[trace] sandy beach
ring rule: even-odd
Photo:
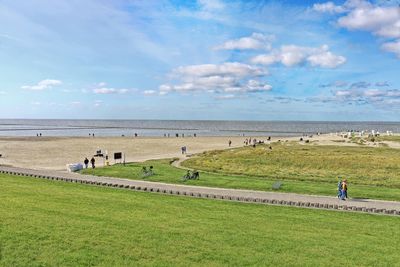
[[[170,138],[140,137],[136,138],[128,137],[98,137],[94,138],[86,137],[1,137],[0,140],[0,165],[8,165],[12,166],[36,169],[59,170],[66,170],[66,164],[82,162],[85,157],[91,158],[95,154],[97,150],[107,151],[110,157],[110,164],[114,164],[113,156],[114,152],[123,152],[126,156],[126,162],[133,162],[164,158],[183,157],[180,148],[186,146],[188,155],[202,152],[210,150],[223,149],[229,148],[228,141],[232,140],[232,147],[239,147],[243,146],[243,141],[248,137],[200,137]],[[316,135],[311,138],[304,137],[312,141],[310,145],[324,145],[359,146],[355,143],[343,142],[337,142],[346,140],[341,137],[333,134],[326,134],[322,135]],[[272,142],[279,140],[286,141],[298,141],[300,137],[290,137],[283,138],[277,137],[273,137]],[[97,158],[97,166],[103,166],[103,158]],[[398,148],[400,144],[392,142],[386,142],[391,146]],[[266,140],[266,136],[262,137],[251,137],[259,140]]]
[[[0,164],[35,169],[62,170],[66,170],[66,164],[71,163],[83,162],[85,157],[91,158],[98,150],[107,151],[110,156],[110,164],[114,163],[113,156],[114,152],[123,152],[126,156],[126,162],[131,162],[165,158],[182,157],[181,150],[182,145],[187,147],[187,154],[199,153],[207,150],[222,149],[228,148],[228,141],[232,139],[232,147],[243,146],[244,137],[213,137],[163,138],[141,137],[137,138],[119,137],[98,137],[94,138],[84,137],[2,137],[0,140],[0,153],[2,156],[0,159]],[[103,163],[102,158],[97,158],[98,165],[102,167]]]

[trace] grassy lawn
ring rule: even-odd
[[[268,147],[270,146],[259,146],[256,148],[248,147],[244,148],[220,151],[205,152],[198,157],[193,158],[183,162],[184,166],[221,173],[242,174],[280,179],[288,179],[305,181],[328,182],[336,181],[338,176],[346,177],[353,185],[366,185],[383,186],[393,188],[400,188],[400,150],[388,148],[354,147],[300,145],[295,143],[277,143],[272,146],[272,151]]]
[[[255,149],[251,147],[221,151],[206,152],[197,157],[183,162],[184,166],[207,171],[200,174],[200,180],[183,182],[181,178],[186,171],[170,166],[170,160],[161,160],[127,164],[126,166],[118,165],[102,168],[84,170],[84,173],[97,175],[171,183],[186,184],[203,186],[268,191],[272,190],[272,185],[278,180],[283,181],[283,185],[280,191],[285,192],[335,196],[336,190],[337,176],[341,175],[349,180],[349,196],[355,198],[366,198],[392,200],[400,201],[400,150],[381,148],[358,147],[310,146],[292,145],[274,145],[272,151],[263,146],[259,146]],[[153,165],[156,175],[144,178],[141,177],[141,167]],[[236,175],[246,173],[250,175]]]
[[[394,266],[400,262],[398,250],[400,243],[400,218],[385,216],[260,205],[162,195],[49,181],[23,177],[0,175],[0,266],[192,266],[229,266],[268,265],[293,266]]]

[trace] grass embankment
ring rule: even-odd
[[[350,138],[351,142],[361,145],[365,145],[367,141],[368,142],[372,142],[375,143],[380,146],[387,147],[388,147],[388,144],[383,142],[386,142],[384,141],[396,142],[400,142],[400,136],[398,135],[390,136],[385,135],[381,136],[374,136],[362,137],[354,136]]]
[[[97,175],[154,181],[215,187],[269,191],[278,179],[284,182],[279,192],[285,192],[334,196],[336,192],[337,177],[342,176],[348,179],[350,184],[349,195],[354,198],[366,198],[392,200],[400,201],[400,150],[381,148],[326,146],[286,144],[273,144],[271,151],[268,146],[249,147],[222,151],[207,152],[183,162],[183,166],[209,171],[200,173],[200,180],[183,182],[181,178],[186,171],[170,166],[169,160],[150,161],[143,163],[135,163],[124,166],[116,165],[109,167],[85,170],[84,173]],[[145,178],[141,178],[141,167],[154,165],[156,175]]]
[[[381,186],[396,188],[400,188],[400,149],[360,147],[332,146],[321,146],[301,145],[294,143],[277,143],[272,146],[272,150],[267,146],[259,146],[255,148],[249,147],[229,150],[206,152],[197,157],[185,161],[182,165],[214,172],[236,174],[244,174],[256,176],[280,179],[288,179],[304,181],[329,182],[336,181],[338,176],[346,177],[353,184]]]
[[[386,136],[385,135],[381,136],[375,137],[376,141],[385,141],[400,142],[400,135]]]
[[[247,265],[312,266],[337,266],[339,261],[343,266],[393,266],[400,262],[400,256],[398,252],[400,231],[400,219],[396,217],[260,205],[161,195],[35,179],[23,177],[0,175],[0,266],[146,266],[150,265],[165,266],[243,266]]]

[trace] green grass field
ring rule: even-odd
[[[279,180],[284,182],[280,191],[285,192],[335,196],[337,188],[337,177],[341,175],[349,180],[349,196],[355,198],[366,198],[392,200],[400,201],[400,150],[384,148],[351,147],[322,146],[286,144],[275,145],[271,151],[265,145],[254,148],[250,147],[220,151],[207,152],[183,162],[183,165],[192,168],[207,171],[200,174],[200,180],[183,182],[181,178],[186,171],[170,166],[170,160],[161,160],[127,164],[126,166],[118,165],[102,168],[84,170],[83,173],[105,176],[118,177],[133,179],[214,187],[271,191],[274,183]],[[141,167],[154,165],[156,175],[145,178],[141,177]]]
[[[198,157],[193,158],[183,162],[184,166],[215,172],[230,174],[242,174],[279,179],[286,179],[321,182],[329,182],[336,181],[338,176],[346,177],[353,185],[368,185],[383,186],[393,188],[400,188],[400,150],[388,148],[354,147],[300,145],[295,143],[275,143],[271,151],[267,146],[259,146],[256,148],[249,147],[229,150],[205,152]]]
[[[277,266],[396,266],[400,261],[398,250],[400,243],[400,218],[365,214],[315,210],[230,202],[146,193],[35,179],[23,177],[0,175],[0,266],[189,266],[246,266],[250,265]]]

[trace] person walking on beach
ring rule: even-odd
[[[229,147],[231,147],[232,141],[230,139],[228,143],[229,145]]]
[[[184,147],[181,147],[181,150],[182,154],[186,154],[187,149],[186,146],[182,146]]]
[[[95,168],[95,160],[93,156],[90,161],[93,169]]]
[[[87,157],[85,157],[84,163],[85,165],[86,170],[88,167],[89,161]]]

